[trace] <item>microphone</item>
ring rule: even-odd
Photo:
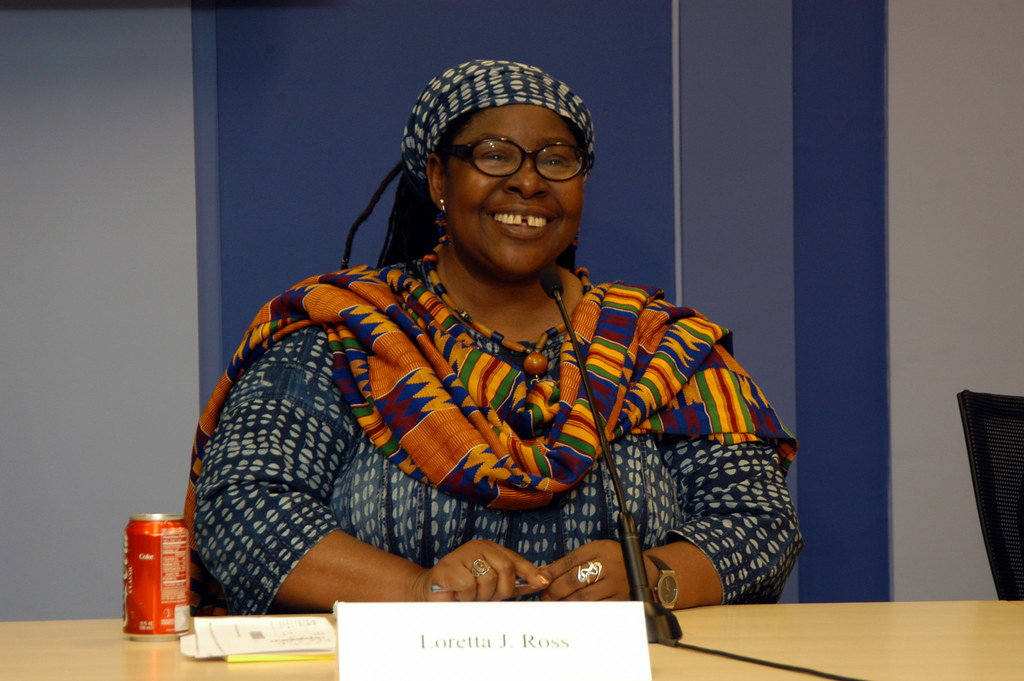
[[[556,302],[565,325],[581,372],[581,378],[595,423],[604,460],[609,472],[619,509],[618,520],[618,536],[621,547],[630,588],[631,600],[643,602],[644,606],[648,642],[672,645],[682,636],[681,628],[674,614],[654,600],[644,567],[638,532],[633,518],[626,508],[625,497],[605,433],[605,422],[598,410],[591,383],[587,374],[577,338],[562,299],[563,286],[558,272],[550,267],[540,272],[540,283],[546,294]]]

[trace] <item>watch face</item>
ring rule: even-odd
[[[675,577],[671,575],[663,575],[658,581],[657,587],[658,591],[658,598],[661,604],[667,607],[673,607],[678,594],[678,586]]]

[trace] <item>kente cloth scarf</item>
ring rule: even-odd
[[[313,325],[324,328],[333,357],[333,379],[353,415],[379,452],[412,477],[455,497],[499,509],[539,508],[580,482],[600,454],[596,427],[581,379],[579,365],[567,336],[560,351],[560,380],[529,381],[522,371],[480,348],[450,309],[418,279],[395,267],[379,271],[359,267],[308,279],[266,304],[254,320],[203,412],[195,438],[185,513],[193,550],[193,606],[197,606],[209,580],[196,551],[194,535],[195,485],[202,471],[204,449],[232,386],[247,368],[284,335]],[[608,283],[588,290],[571,318],[610,442],[627,433],[669,433],[710,438],[725,444],[767,440],[776,446],[783,471],[789,467],[797,446],[755,384],[731,356],[729,333],[691,310],[668,305],[659,291]]]

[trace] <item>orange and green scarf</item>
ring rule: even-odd
[[[334,360],[334,381],[357,421],[380,453],[410,476],[457,498],[499,509],[540,508],[581,481],[600,453],[596,428],[581,380],[579,364],[567,337],[560,352],[560,380],[529,381],[522,371],[478,347],[460,321],[423,282],[395,267],[379,271],[361,267],[307,279],[265,305],[257,315],[202,414],[195,438],[185,520],[191,529],[194,516],[194,487],[202,471],[204,450],[229,391],[245,370],[280,338],[299,329],[317,325],[325,330]],[[571,318],[610,442],[628,433],[670,433],[734,443],[767,440],[776,446],[783,471],[793,459],[797,445],[753,381],[730,355],[731,334],[692,311],[667,304],[659,291],[608,283],[588,290]],[[194,588],[197,574],[204,574],[193,541]]]

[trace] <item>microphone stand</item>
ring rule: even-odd
[[[674,646],[674,642],[682,636],[681,628],[673,613],[655,601],[646,576],[638,533],[634,519],[626,508],[625,497],[605,432],[605,422],[599,411],[580,350],[579,343],[562,299],[563,287],[558,273],[552,269],[546,269],[541,272],[540,281],[545,293],[555,301],[565,324],[581,374],[581,378],[595,423],[603,458],[608,469],[619,508],[617,521],[619,538],[630,588],[631,600],[643,602],[644,608],[648,642]]]

